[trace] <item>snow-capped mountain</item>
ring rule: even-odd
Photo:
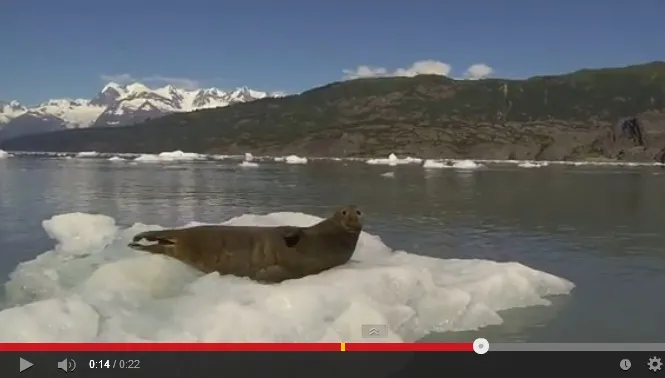
[[[168,86],[152,89],[138,82],[127,85],[122,85],[112,82],[106,85],[93,99],[54,99],[34,107],[26,107],[14,101],[8,103],[0,102],[0,140],[17,136],[59,130],[69,128],[100,127],[129,125],[142,122],[150,118],[156,118],[170,113],[195,111],[200,109],[222,107],[237,103],[246,102],[268,97],[280,97],[278,93],[270,94],[243,87],[227,92],[214,88],[189,90]]]
[[[22,105],[16,101],[12,101],[7,103],[0,101],[0,124],[7,123],[13,119],[27,112],[27,108]]]

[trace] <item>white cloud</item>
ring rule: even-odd
[[[107,75],[102,74],[100,77],[102,80],[107,81],[115,82],[120,84],[129,83],[136,81],[130,74],[123,73],[125,74]]]
[[[346,79],[352,79],[361,78],[374,77],[389,76],[387,70],[381,67],[373,67],[365,65],[361,65],[354,70],[343,70],[345,80]]]
[[[351,79],[375,77],[389,77],[393,76],[412,77],[423,74],[447,76],[451,75],[452,67],[449,63],[433,60],[422,60],[414,62],[409,68],[397,68],[393,72],[384,67],[361,65],[353,70],[343,70],[344,75],[343,79]],[[465,77],[469,79],[479,79],[489,76],[494,71],[491,67],[485,64],[473,64],[466,69]]]
[[[423,74],[435,75],[448,76],[450,73],[452,67],[449,64],[438,61],[432,60],[424,60],[422,61],[418,61],[414,63],[408,68],[399,68],[395,71],[394,76],[401,76],[412,77]]]
[[[197,89],[201,87],[200,82],[197,80],[186,78],[174,77],[170,77],[159,75],[155,75],[143,78],[142,79],[143,81],[164,84],[173,86],[179,88],[191,90],[192,89]]]
[[[483,79],[491,75],[493,71],[492,67],[485,64],[479,63],[481,64],[474,64],[468,67],[465,73],[465,77],[471,80]]]
[[[100,78],[105,81],[112,81],[121,84],[127,84],[135,82],[140,82],[153,83],[159,85],[172,85],[175,87],[185,89],[197,89],[201,87],[199,81],[194,79],[175,77],[171,77],[160,75],[154,75],[138,78],[126,73],[110,75],[100,75]]]

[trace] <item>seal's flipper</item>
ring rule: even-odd
[[[296,246],[300,240],[303,234],[303,229],[296,227],[284,227],[282,230],[282,235],[284,240],[287,247],[291,248]]]

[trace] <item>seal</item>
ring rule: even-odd
[[[168,229],[143,232],[135,235],[129,246],[134,249],[169,256],[187,264],[205,273],[218,272],[222,275],[232,275],[249,278],[260,282],[275,283],[316,274],[347,263],[354,253],[363,225],[363,215],[356,205],[349,205],[338,209],[332,216],[310,227],[283,226],[273,227],[212,225],[206,225],[177,229]],[[147,245],[138,243],[142,240],[156,243]]]

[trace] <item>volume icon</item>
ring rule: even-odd
[[[65,372],[70,372],[75,370],[76,368],[76,363],[74,359],[69,358],[65,358],[57,363],[57,368],[64,371]]]

